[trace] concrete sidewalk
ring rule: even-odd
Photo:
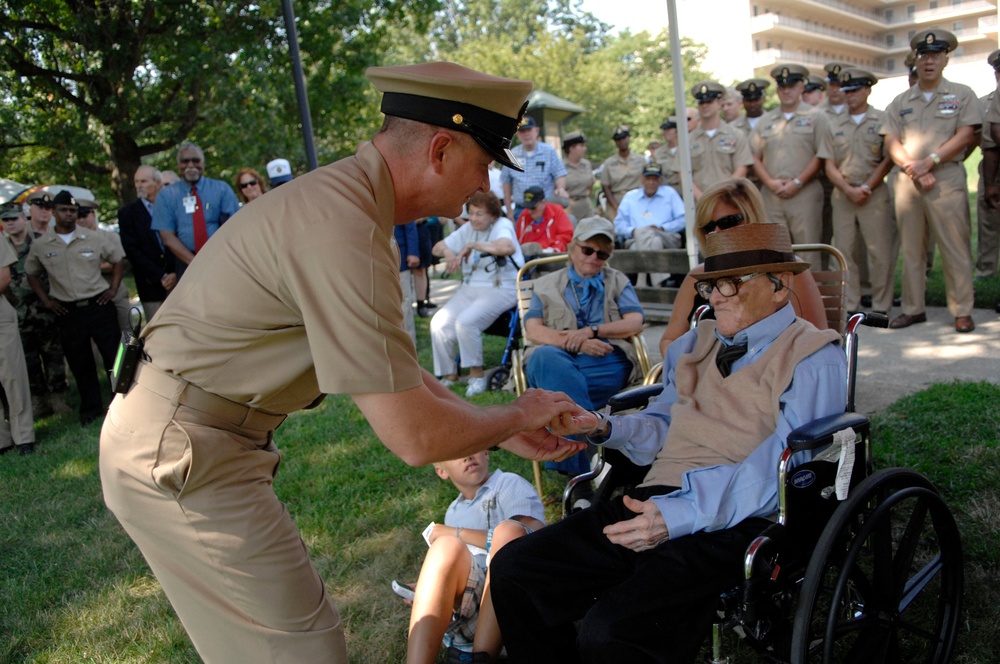
[[[928,321],[898,330],[862,328],[859,334],[858,381],[856,395],[857,410],[870,414],[885,408],[904,396],[920,391],[934,384],[957,380],[977,382],[984,381],[1000,384],[1000,316],[990,309],[977,309],[972,313],[977,327],[973,333],[961,334],[954,331],[954,320],[946,308],[927,308]],[[459,285],[458,280],[432,279],[432,300],[442,305]],[[650,325],[644,332],[652,363],[660,361],[659,342],[665,325]],[[891,318],[899,314],[898,308],[889,314]]]

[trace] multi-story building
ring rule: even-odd
[[[823,64],[833,61],[845,62],[871,71],[884,79],[873,90],[871,102],[882,108],[907,86],[905,61],[912,36],[922,30],[937,27],[952,31],[959,38],[959,46],[951,55],[945,74],[947,78],[970,85],[980,96],[996,88],[991,68],[986,63],[987,55],[998,47],[998,1],[994,0],[682,0],[678,3],[679,33],[709,46],[705,66],[725,82],[766,75],[777,62],[791,62],[808,66],[814,73],[823,74]],[[706,14],[720,18],[712,21]]]

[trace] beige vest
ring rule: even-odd
[[[533,292],[541,300],[543,307],[543,322],[547,328],[561,331],[578,329],[577,317],[563,295],[568,283],[568,268],[544,276],[534,281]],[[621,272],[609,267],[603,268],[605,290],[604,311],[604,322],[612,322],[623,319],[617,304],[618,298],[629,282],[627,276]],[[638,380],[640,371],[637,356],[631,342],[626,339],[607,339],[610,344],[624,351],[632,365],[633,369],[629,379],[630,383]],[[537,346],[526,340],[525,362]]]
[[[796,319],[755,362],[723,379],[715,363],[715,356],[721,343],[714,333],[715,321],[707,321],[698,326],[698,338],[693,350],[679,358],[675,373],[675,381],[678,397],[670,412],[671,421],[666,440],[641,486],[680,486],[684,472],[697,468],[741,462],[777,429],[781,395],[787,390],[799,362],[828,344],[839,341],[839,334],[830,330],[820,331],[801,319]]]

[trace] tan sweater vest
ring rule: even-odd
[[[548,328],[561,331],[578,329],[577,318],[564,296],[568,281],[568,267],[534,280],[533,293],[539,297],[543,306],[543,323]],[[604,305],[604,322],[612,322],[623,319],[617,304],[618,298],[629,282],[626,274],[609,267],[603,268],[605,292]],[[628,382],[636,382],[640,377],[638,359],[634,348],[628,339],[607,339],[610,344],[624,351],[634,368]],[[525,362],[529,358],[532,352],[537,346],[526,340]]]
[[[678,358],[675,380],[678,397],[671,409],[671,421],[666,440],[641,486],[681,486],[682,473],[697,468],[741,462],[777,428],[781,396],[791,383],[795,369],[802,360],[830,343],[839,342],[840,336],[830,330],[820,331],[801,319],[796,319],[755,362],[723,378],[715,362],[717,351],[722,344],[714,334],[715,321],[706,321],[698,326],[698,338],[692,351]]]

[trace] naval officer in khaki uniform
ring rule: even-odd
[[[746,135],[722,121],[720,114],[721,99],[727,90],[716,81],[704,81],[694,85],[691,91],[697,102],[700,123],[691,133],[689,140],[695,200],[700,198],[702,191],[722,180],[734,177],[745,177],[748,167],[754,163]]]
[[[879,133],[883,112],[867,104],[872,87],[878,80],[874,74],[860,69],[842,69],[837,87],[846,94],[847,111],[831,118],[829,128],[820,146],[819,157],[825,160],[825,172],[835,188],[831,196],[834,245],[845,255],[848,271],[846,307],[850,313],[860,310],[860,274],[856,249],[859,233],[864,242],[871,267],[869,272],[872,285],[872,309],[887,315],[892,305],[895,267],[894,251],[896,230],[891,215],[889,193],[883,181],[892,164]]]
[[[815,178],[821,167],[821,161],[817,155],[820,141],[827,128],[826,115],[800,101],[809,70],[799,65],[783,64],[774,68],[770,73],[777,83],[780,106],[764,114],[751,135],[751,149],[754,155],[754,169],[762,184],[762,193],[769,222],[785,224],[789,229],[794,243],[815,243],[821,241],[822,221],[823,188]],[[821,264],[820,257],[803,254],[802,258],[817,267]]]
[[[744,114],[739,118],[730,124],[745,133],[749,139],[757,123],[764,114],[764,97],[766,89],[771,83],[765,79],[753,78],[738,83],[736,87],[743,99]]]
[[[977,194],[977,251],[975,269],[976,280],[991,278],[998,273],[998,257],[1000,257],[1000,211],[990,205],[986,193],[986,180],[983,176],[985,164],[981,161],[979,167],[979,182]],[[986,151],[996,147],[992,137],[991,124],[986,118],[997,94],[995,90],[980,99],[980,109],[984,117],[981,146],[985,160]],[[986,60],[993,70],[995,80],[1000,84],[1000,48],[990,53]]]
[[[368,69],[367,76],[384,95],[381,110],[387,116],[381,130],[353,156],[298,177],[243,209],[208,241],[144,333],[148,362],[141,363],[135,385],[115,399],[102,431],[100,469],[106,501],[145,556],[205,662],[348,663],[341,620],[288,513],[271,489],[279,458],[271,433],[289,413],[316,403],[322,393],[349,393],[382,441],[406,463],[417,465],[465,456],[497,444],[530,458],[562,458],[584,447],[552,437],[543,427],[555,417],[581,413],[565,396],[535,389],[509,405],[478,409],[451,392],[418,366],[414,346],[404,328],[393,226],[427,216],[458,217],[464,203],[476,190],[489,191],[488,169],[494,158],[510,168],[520,167],[508,149],[532,83],[485,75],[448,62]]]
[[[928,228],[941,253],[949,312],[955,317],[955,331],[970,332],[975,328],[971,315],[973,306],[972,263],[970,242],[971,226],[965,170],[962,162],[967,148],[975,139],[975,129],[982,124],[978,100],[970,87],[943,79],[949,52],[957,46],[957,38],[950,32],[935,28],[917,33],[910,42],[917,55],[918,83],[892,100],[886,110],[881,131],[891,158],[901,169],[894,182],[896,215],[903,258],[902,314],[891,321],[890,327],[897,329],[925,321],[926,249]]]
[[[615,219],[620,201],[626,192],[638,189],[641,185],[642,172],[646,165],[645,157],[641,154],[630,150],[630,130],[628,126],[622,125],[615,128],[612,138],[616,145],[617,153],[604,160],[600,178],[600,182],[606,201],[605,217],[611,220]]]
[[[0,404],[0,455],[16,450],[23,456],[34,452],[35,437],[32,405],[27,366],[18,328],[18,317],[15,308],[8,300],[11,281],[11,267],[17,265],[17,255],[5,233],[0,238],[0,381],[5,397]],[[20,203],[5,204],[0,210],[0,219],[6,225],[15,219],[21,224],[27,223]]]

